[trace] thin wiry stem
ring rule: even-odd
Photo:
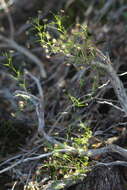
[[[4,36],[0,34],[0,40],[8,45],[8,47],[10,47],[25,55],[27,57],[33,62],[36,63],[40,70],[40,72],[42,76],[43,77],[45,78],[46,76],[46,72],[43,65],[41,60],[32,53],[26,48],[22,46],[17,43],[12,39],[5,37]]]

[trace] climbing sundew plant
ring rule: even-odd
[[[52,157],[43,161],[43,165],[41,167],[41,172],[43,175],[43,171],[47,173],[53,180],[58,180],[63,178],[67,178],[71,176],[77,176],[75,175],[85,174],[88,170],[89,162],[89,158],[86,156],[80,156],[76,154],[73,154],[68,152],[64,153],[60,153],[59,151],[61,148],[61,146],[59,145],[52,146],[48,145],[46,149],[47,149],[50,151],[55,151],[55,152]],[[82,122],[80,122],[79,127],[80,127],[79,132],[79,137],[72,137],[71,132],[68,137],[68,135],[67,134],[67,139],[70,139],[72,143],[70,144],[69,145],[69,146],[74,147],[77,151],[83,149],[81,150],[87,151],[89,138],[92,136],[92,133],[89,127],[88,127]],[[66,142],[62,145],[66,148],[68,145]]]
[[[57,180],[63,178],[69,177],[71,175],[79,174],[84,173],[84,174],[88,171],[87,167],[89,164],[89,158],[86,156],[81,157],[77,155],[73,155],[68,153],[57,153],[53,155],[54,156],[44,162],[41,168],[42,173],[46,171],[46,172],[52,179]]]
[[[69,98],[75,107],[80,107],[78,108],[83,107],[84,107],[88,105],[88,104],[84,102],[86,101],[81,101],[80,98],[77,98],[69,94],[69,96],[68,94]]]
[[[84,150],[88,150],[87,149],[89,143],[88,142],[89,140],[92,136],[92,132],[89,127],[82,122],[80,122],[79,127],[79,132],[80,134],[80,130],[82,134],[78,136],[80,137],[73,138],[73,146],[76,148],[80,148],[78,149],[83,148]]]
[[[65,56],[69,56],[73,57],[75,64],[83,64],[93,59],[95,55],[95,49],[91,39],[89,35],[88,28],[86,24],[83,25],[77,24],[72,28],[74,29],[68,29],[67,31],[63,25],[63,17],[55,15],[54,17],[54,21],[50,22],[51,23],[40,24],[40,22],[37,18],[34,22],[34,27],[37,32],[38,40],[43,48],[44,48],[47,55],[47,57],[49,57],[53,54],[63,53]]]
[[[47,57],[54,55],[61,54],[68,57],[72,59],[73,64],[76,64],[79,69],[83,69],[79,66],[85,67],[85,63],[89,62],[94,58],[95,54],[94,45],[93,47],[92,41],[88,33],[88,28],[86,25],[82,25],[78,24],[72,30],[71,28],[67,29],[63,26],[62,19],[60,16],[54,16],[54,21],[48,23],[46,20],[42,25],[38,19],[34,23],[34,27],[37,33],[38,40],[41,45],[45,51]],[[73,130],[72,127],[67,135],[66,133],[65,143],[64,141],[62,147],[58,145],[51,146],[45,145],[47,150],[51,152],[54,151],[55,153],[49,158],[44,160],[40,170],[44,175],[45,171],[53,180],[58,180],[62,178],[65,178],[71,175],[74,175],[78,173],[85,173],[88,171],[87,166],[89,166],[89,158],[86,156],[79,156],[78,151],[82,150],[87,151],[89,142],[88,144],[89,139],[92,135],[90,128],[86,126],[82,121],[78,126],[74,126]],[[83,101],[78,98],[69,94],[69,98],[71,102],[76,108],[80,108],[88,105]],[[59,149],[60,150],[64,148],[66,149],[69,146],[73,148],[77,151],[77,154],[70,153],[68,152],[60,153]],[[72,135],[75,130],[77,135]],[[78,132],[78,127],[80,128]]]
[[[54,21],[50,22],[51,23],[46,23],[44,19],[44,24],[40,24],[40,21],[38,19],[34,20],[34,27],[37,32],[37,35],[39,39],[38,41],[39,41],[41,45],[45,50],[48,56],[53,53],[65,52],[64,40],[65,42],[67,38],[67,33],[63,26],[62,22],[62,18],[59,17],[61,16],[54,16]]]
[[[25,81],[23,75],[23,73],[20,69],[16,68],[16,67],[13,62],[13,59],[10,53],[6,52],[7,53],[4,53],[5,58],[6,56],[6,63],[3,65],[7,68],[8,68],[10,76],[17,82],[18,86],[24,89],[26,89],[26,86]]]

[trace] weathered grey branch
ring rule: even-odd
[[[111,7],[115,2],[117,0],[108,0],[110,1],[106,1],[106,4],[105,2],[104,6],[100,11],[99,13],[98,11],[98,14],[96,18],[95,19],[96,22],[99,22],[103,17],[104,16],[105,16]]]
[[[40,156],[35,156],[27,158],[21,159],[17,161],[17,159],[15,159],[14,163],[7,167],[4,167],[6,168],[0,170],[0,174],[5,172],[15,167],[20,164],[30,161],[37,160],[47,157],[51,156],[57,153],[68,153],[77,155],[82,156],[95,157],[95,156],[104,154],[109,153],[116,153],[120,155],[126,160],[127,160],[127,150],[116,145],[111,145],[107,146],[103,148],[95,149],[91,149],[87,151],[85,151],[82,149],[76,149],[72,147],[68,147],[64,149],[58,149],[48,153],[42,154],[38,155]],[[121,164],[121,162],[117,162],[117,165],[121,165]],[[123,165],[127,166],[126,162],[124,163],[122,163],[122,165]],[[2,163],[2,167],[4,166]],[[11,160],[13,159],[14,161],[13,157]],[[6,162],[5,163],[6,165]]]
[[[44,189],[45,190],[58,190],[62,189],[66,187],[67,188],[78,183],[81,183],[84,178],[86,175],[87,174],[76,174],[78,175],[74,175],[67,177],[69,178],[65,178],[62,180],[56,180],[52,182],[52,183],[45,186]]]
[[[84,175],[79,173],[79,174],[71,176],[70,176],[67,178],[61,179],[63,180],[57,180],[56,182],[56,180],[49,184],[44,187],[44,190],[59,190],[65,188],[67,188],[73,185],[77,184],[82,183],[83,180],[86,175],[85,173]],[[99,167],[102,166],[107,166],[105,167],[111,166],[109,167],[114,166],[122,166],[127,167],[127,162],[125,161],[113,161],[115,162],[105,163],[99,162],[99,163],[92,167],[93,168]],[[90,166],[89,168],[91,168]]]
[[[123,84],[119,78],[117,74],[112,66],[112,62],[111,62],[109,57],[105,56],[100,50],[96,49],[97,53],[97,54],[101,60],[102,62],[97,61],[99,62],[94,61],[90,63],[93,65],[95,65],[99,67],[104,69],[107,73],[111,82],[113,88],[115,92],[121,106],[126,115],[127,115],[127,95],[124,87]]]

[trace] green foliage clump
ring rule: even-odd
[[[61,146],[57,145],[53,146],[49,145],[50,146],[46,146],[51,152],[51,150],[55,151],[55,152],[52,157],[48,158],[47,160],[43,161],[43,164],[41,168],[42,174],[46,173],[47,173],[47,175],[51,176],[52,179],[57,180],[61,179],[62,178],[67,178],[70,176],[74,176],[78,174],[83,174],[87,172],[88,171],[87,167],[89,164],[89,158],[86,156],[80,156],[77,154],[71,152],[71,153],[68,152],[62,153],[58,151],[61,150]],[[77,152],[81,150],[86,151],[88,147],[88,141],[89,139],[92,135],[92,133],[89,127],[85,126],[85,124],[81,122],[80,125],[80,126],[82,130],[82,135],[79,135],[79,137],[68,137],[66,138],[70,138],[72,142],[71,145],[73,147],[77,150]],[[67,143],[64,143],[65,148],[68,146]],[[43,172],[44,170],[44,173]]]
[[[89,127],[85,126],[83,122],[80,122],[80,126],[79,124],[80,130],[83,129],[83,132],[81,136],[77,138],[74,138],[74,145],[76,148],[80,148],[83,147],[83,149],[87,150],[89,138],[91,138],[92,134],[92,132]]]
[[[54,21],[47,23],[47,21],[43,21],[46,23],[41,24],[37,18],[34,23],[34,27],[37,33],[38,40],[41,45],[45,51],[48,59],[50,56],[59,54],[68,57],[80,69],[84,68],[85,64],[89,62],[94,58],[95,54],[95,50],[91,40],[88,33],[88,26],[84,25],[77,24],[74,29],[70,29],[67,31],[63,25],[63,19],[59,15],[54,16]],[[55,153],[50,159],[46,159],[41,167],[42,173],[45,172],[49,175],[55,180],[61,179],[71,175],[75,175],[77,173],[84,173],[88,170],[86,168],[89,164],[89,158],[86,156],[81,157],[81,156],[66,152],[67,153],[60,153],[58,150],[62,148],[57,145],[53,147],[45,145],[51,151],[55,151]],[[71,146],[80,152],[81,149],[86,151],[88,147],[88,141],[92,134],[91,130],[81,122],[79,127],[82,131],[81,135],[79,131],[79,137],[72,137],[71,131],[67,135],[67,139],[71,139]],[[69,98],[75,107],[80,107],[87,106],[85,102],[69,94]],[[65,147],[68,147],[67,143],[64,143]]]
[[[87,25],[83,24],[85,25],[76,24],[75,28],[71,30],[67,31],[64,27],[62,23],[62,18],[59,16],[55,16],[54,19],[54,21],[50,23],[40,24],[39,20],[36,20],[34,25],[36,32],[37,30],[37,35],[39,39],[39,41],[42,47],[44,48],[47,55],[47,57],[49,57],[53,54],[60,54],[58,53],[71,57],[73,57],[73,62],[78,65],[90,62],[90,60],[92,60],[95,55],[95,49],[89,36],[88,29]]]
[[[26,83],[25,85],[25,80],[23,78],[23,72],[21,72],[21,70],[16,68],[16,67],[13,63],[13,59],[11,55],[11,54],[6,52],[4,55],[6,57],[7,61],[8,62],[3,65],[8,68],[10,73],[10,76],[16,81],[20,88],[21,86],[24,90],[26,87],[25,88]]]
[[[86,104],[85,101],[81,101],[80,98],[77,98],[69,94],[69,98],[75,107],[82,107],[87,106],[87,102]]]

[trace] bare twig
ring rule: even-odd
[[[68,188],[73,185],[78,184],[76,183],[81,183],[86,175],[87,174],[83,174],[77,173],[78,174],[68,176],[68,177],[61,180],[56,180],[51,183],[47,185],[42,189],[47,190],[55,190],[57,189],[58,190],[66,188],[64,187]]]
[[[117,76],[122,76],[127,75],[127,72],[125,72],[120,74]]]
[[[15,181],[13,186],[12,189],[13,190],[14,190],[18,182],[19,181]]]
[[[82,156],[94,157],[98,155],[101,155],[107,153],[113,153],[113,152],[118,154],[122,156],[123,158],[127,160],[127,150],[116,145],[110,145],[103,148],[97,149],[91,149],[87,151],[85,151],[82,149],[77,149],[70,147],[70,148],[54,150],[54,151],[48,153],[42,154],[41,155],[27,158],[21,159],[17,161],[15,159],[15,163],[5,168],[0,170],[0,174],[12,169],[13,168],[19,165],[20,164],[31,161],[37,160],[51,156],[57,153],[68,153],[77,155]],[[117,164],[119,163],[118,161]]]
[[[112,64],[109,57],[105,56],[100,50],[96,49],[97,54],[101,60],[101,62],[97,61],[99,62],[92,61],[91,64],[104,69],[107,73],[111,82],[113,88],[115,92],[121,106],[126,115],[127,115],[127,95],[124,87],[123,84],[116,73],[113,67],[112,68]]]
[[[107,2],[103,5],[105,6],[99,11],[101,12],[98,12],[98,14],[96,18],[95,17],[96,22],[99,22],[102,18],[102,17],[106,15],[106,14],[113,4],[113,2],[114,4],[116,0],[110,0],[106,1]]]
[[[69,178],[65,178],[61,180],[57,180],[56,182],[56,180],[51,183],[47,185],[42,189],[46,190],[57,190],[55,189],[59,190],[62,189],[66,187],[67,188],[73,185],[77,184],[82,183],[83,180],[86,175],[86,174],[77,173],[76,175],[71,175],[67,177]],[[110,167],[113,166],[122,166],[127,167],[127,162],[125,161],[113,161],[115,162],[105,163],[100,162],[95,165],[91,167],[86,168],[89,169],[90,169],[102,166]]]
[[[100,162],[95,165],[95,167],[102,166],[122,166],[127,167],[127,162],[125,161],[118,161],[120,160],[112,162],[106,163]]]
[[[25,69],[25,74],[27,75],[34,80],[37,86],[39,93],[38,103],[36,105],[36,111],[38,118],[39,125],[38,130],[38,134],[42,135],[45,126],[44,113],[44,96],[42,88],[40,83],[38,79],[29,72],[26,70]]]
[[[46,133],[44,128],[45,128],[44,111],[44,97],[42,88],[40,83],[38,79],[26,70],[25,69],[25,74],[31,77],[35,82],[37,86],[39,93],[39,98],[38,98],[33,95],[23,91],[15,91],[14,95],[16,96],[20,96],[25,97],[28,99],[30,99],[33,103],[35,107],[38,119],[38,133],[41,137],[42,136],[48,141],[53,144],[58,144],[62,147],[66,147],[63,144],[56,140],[52,137],[47,134]]]
[[[102,101],[96,101],[100,104],[106,104],[111,106],[118,110],[123,111],[121,112],[125,111],[119,107],[115,105],[111,102],[105,101],[106,100]]]
[[[20,164],[30,161],[40,159],[51,156],[53,153],[51,152],[52,153],[47,153],[42,155],[36,156],[38,157],[33,157],[22,159],[18,160],[20,161],[15,161],[15,163],[1,170],[0,169],[0,174],[10,170],[15,167],[19,165]]]
[[[113,13],[110,18],[113,20],[118,20],[118,18],[122,15],[124,11],[127,11],[127,5],[122,5],[124,6],[121,6],[115,14]],[[117,35],[117,37],[118,37],[118,36]]]

